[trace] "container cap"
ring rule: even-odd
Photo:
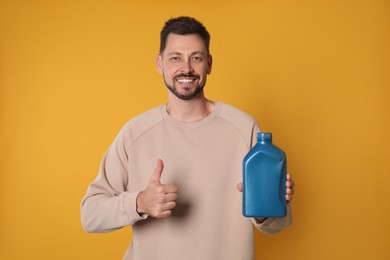
[[[272,140],[272,133],[268,132],[261,132],[257,133],[257,138],[259,141],[263,141]]]

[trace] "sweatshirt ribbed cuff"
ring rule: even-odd
[[[147,214],[139,215],[139,214],[136,210],[136,200],[139,193],[140,192],[125,192],[124,196],[123,197],[123,208],[128,220],[128,225],[132,225],[136,223],[138,221],[146,219],[148,216]]]
[[[257,219],[252,218],[252,221],[256,228],[265,233],[270,235],[278,233],[292,225],[292,215],[291,204],[287,204],[287,213],[285,217],[279,218],[267,218],[264,222],[260,223],[255,220]]]

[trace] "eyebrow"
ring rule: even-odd
[[[206,53],[201,51],[196,51],[192,53],[191,52],[190,56],[196,55],[197,54],[206,55]],[[168,55],[180,55],[181,57],[182,53],[173,51],[174,52],[170,52],[166,54]]]

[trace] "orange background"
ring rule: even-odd
[[[253,115],[264,130],[273,132],[275,143],[288,153],[289,170],[298,184],[294,204],[294,226],[281,234],[269,236],[256,232],[256,254],[258,259],[372,259],[381,260],[390,259],[390,205],[389,200],[390,164],[390,1],[309,1],[201,0],[194,2],[170,1],[124,1],[61,0],[55,1],[0,0],[0,145],[0,259],[120,259],[131,240],[131,227],[105,234],[85,234],[81,227],[79,205],[88,185],[96,176],[101,158],[119,130],[130,118],[166,101],[166,90],[161,77],[156,71],[155,60],[159,45],[159,31],[168,18],[181,15],[194,16],[204,23],[212,35],[211,50],[214,60],[214,66],[206,87],[206,94],[209,98],[229,103]]]

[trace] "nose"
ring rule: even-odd
[[[182,65],[181,70],[182,72],[187,74],[189,73],[193,73],[194,71],[194,69],[193,68],[190,60],[185,60]]]

